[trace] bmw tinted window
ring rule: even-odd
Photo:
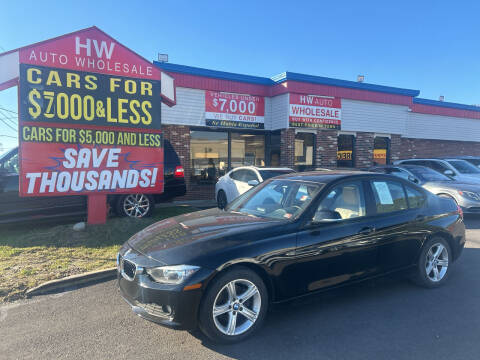
[[[314,217],[314,221],[320,221],[326,218],[334,218],[343,220],[365,216],[366,212],[364,194],[363,188],[361,182],[351,182],[347,183],[343,183],[331,190],[322,201],[319,206]]]
[[[424,205],[425,201],[425,196],[419,191],[411,187],[407,186],[405,186],[406,191],[408,200],[409,208],[420,208]]]
[[[407,209],[407,201],[403,187],[401,183],[390,181],[377,180],[371,182],[376,204],[377,213],[385,213],[394,212],[402,210]]]

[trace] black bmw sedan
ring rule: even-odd
[[[440,286],[447,280],[453,263],[460,255],[465,243],[465,231],[461,211],[453,201],[436,196],[410,182],[388,175],[358,172],[339,172],[296,173],[273,178],[253,188],[233,201],[225,210],[213,209],[187,214],[161,221],[134,235],[121,249],[118,255],[118,284],[123,297],[141,317],[173,328],[192,329],[198,326],[212,340],[229,343],[241,340],[254,333],[262,325],[269,306],[286,300],[394,272],[403,272],[412,276],[416,283],[429,288]]]

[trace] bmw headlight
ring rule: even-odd
[[[187,265],[176,265],[174,266],[167,266],[151,268],[146,269],[147,274],[155,281],[159,283],[166,284],[179,284],[186,280],[189,277],[199,270],[199,267],[195,266]]]
[[[461,195],[465,197],[475,200],[480,201],[480,195],[478,193],[469,191],[458,191],[460,195]]]

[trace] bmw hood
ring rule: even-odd
[[[180,264],[200,254],[211,254],[228,246],[232,246],[241,241],[249,240],[252,231],[264,228],[274,227],[284,223],[284,221],[261,218],[250,215],[232,212],[227,212],[216,208],[181,215],[163,220],[153,224],[132,236],[128,241],[128,245],[136,251],[141,253],[150,258],[166,264]]]

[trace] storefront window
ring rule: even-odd
[[[241,166],[247,166],[251,165],[260,167],[265,166],[265,135],[260,135],[241,133],[231,133],[231,167],[233,168]]]
[[[228,132],[191,131],[190,136],[190,154],[192,166],[192,179],[198,183],[214,184],[220,176],[223,176],[227,170],[228,164]]]
[[[312,169],[314,166],[314,153],[315,135],[311,133],[306,133],[300,132],[295,135],[295,166],[298,171],[303,171]]]
[[[383,137],[377,136],[374,140],[374,144],[373,159],[374,165],[382,165],[389,164],[390,162],[389,156],[390,150],[389,152],[390,139],[387,137]]]
[[[354,135],[340,134],[337,139],[337,167],[346,167],[350,168],[355,166],[354,161],[354,151],[355,137]]]

